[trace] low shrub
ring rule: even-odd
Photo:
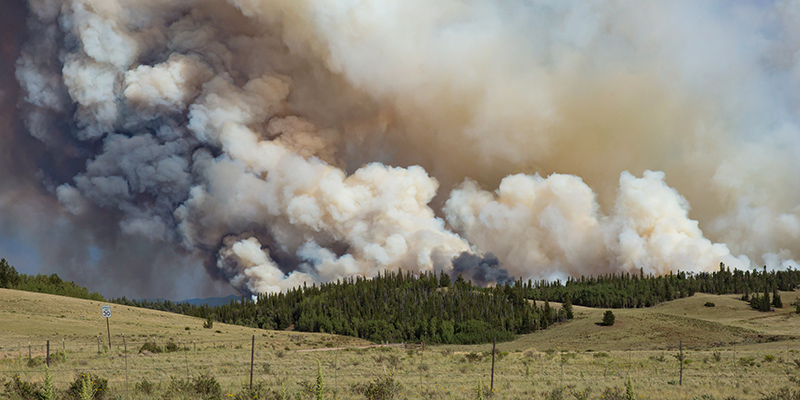
[[[607,387],[602,393],[601,397],[605,400],[625,400],[626,393],[625,389],[618,387]]]
[[[779,389],[775,392],[767,395],[764,397],[760,398],[760,400],[800,400],[800,390],[793,389],[788,387],[784,387]]]
[[[549,400],[563,400],[566,398],[565,395],[565,391],[561,388],[553,388],[552,390],[548,392],[544,392],[543,395],[544,399]]]
[[[138,392],[146,395],[150,395],[154,393],[156,389],[155,385],[145,378],[141,381],[136,383],[134,389]]]
[[[140,347],[139,352],[140,353],[147,351],[151,353],[159,353],[163,352],[163,349],[154,342],[156,341],[147,341]]]
[[[709,301],[704,304],[705,307],[715,307],[715,303]]]
[[[175,352],[179,350],[180,350],[179,346],[171,340],[165,345],[164,349],[166,353],[167,352]]]
[[[5,391],[11,398],[15,397],[24,400],[40,400],[39,392],[37,385],[22,380],[19,375],[15,375],[10,381],[4,383]]]
[[[175,398],[180,398],[185,397],[185,394],[192,393],[193,389],[192,382],[188,379],[182,379],[172,376],[169,383],[164,391],[162,398],[164,400],[169,400]]]
[[[465,359],[470,362],[474,362],[479,361],[481,360],[483,356],[481,353],[475,352],[474,351],[465,355]]]
[[[93,394],[91,399],[100,400],[104,399],[108,389],[108,380],[93,374],[87,373],[81,373],[76,376],[76,378],[70,385],[66,393],[66,398],[70,400],[82,400],[81,392],[85,381],[90,387]]]
[[[399,394],[401,386],[394,378],[392,374],[383,377],[379,377],[372,381],[364,384],[356,384],[352,386],[353,392],[363,395],[366,399],[377,400],[391,400],[399,397]]]
[[[249,385],[243,385],[242,389],[237,393],[233,397],[234,400],[259,400],[271,398],[275,398],[283,400],[282,397],[282,392],[271,392],[266,389],[264,382],[255,383],[251,389]]]
[[[221,387],[216,378],[209,374],[202,374],[192,380],[194,393],[201,395],[205,399],[217,399],[221,397]]]
[[[44,363],[41,356],[37,356],[32,358],[28,358],[27,362],[27,366],[30,368],[35,368],[40,366],[44,364]]]
[[[739,365],[744,366],[754,366],[756,363],[754,358],[752,357],[741,357],[739,360]]]

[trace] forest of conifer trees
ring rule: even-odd
[[[528,300],[523,286],[506,285],[489,288],[479,288],[459,277],[454,282],[445,274],[424,273],[419,276],[400,272],[386,272],[372,279],[358,277],[319,286],[304,286],[281,293],[259,295],[255,302],[244,298],[224,306],[210,307],[165,301],[157,302],[143,302],[121,299],[113,300],[119,303],[176,312],[203,318],[211,316],[217,321],[267,329],[286,329],[291,327],[299,331],[333,333],[354,336],[374,341],[468,344],[491,342],[494,337],[500,341],[511,340],[518,334],[529,333],[567,319],[567,310],[551,307],[547,301],[537,304]]]
[[[454,280],[446,274],[423,273],[419,276],[400,272],[387,272],[371,279],[359,277],[326,284],[300,287],[281,293],[259,295],[255,302],[245,298],[223,306],[211,307],[166,301],[154,302],[115,299],[118,303],[169,311],[229,323],[267,329],[294,329],[300,331],[333,333],[354,336],[374,341],[468,344],[513,339],[515,335],[529,333],[572,318],[572,304],[592,307],[613,308],[647,307],[700,292],[714,294],[742,294],[743,300],[749,300],[757,294],[792,290],[800,284],[800,271],[790,269],[783,271],[733,271],[721,264],[718,272],[693,274],[681,272],[660,276],[627,273],[591,277],[571,278],[566,281],[522,281],[481,289],[459,276]],[[549,301],[565,303],[560,307],[551,307]]]
[[[57,274],[45,275],[41,274],[33,275],[29,275],[20,273],[3,258],[0,262],[0,288],[4,288],[57,295],[78,298],[101,301],[105,301],[104,297],[95,291],[90,293],[87,288],[70,281],[63,281]]]

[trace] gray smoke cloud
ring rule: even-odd
[[[465,252],[453,259],[453,269],[450,276],[454,279],[459,276],[478,285],[499,284],[514,283],[514,277],[510,276],[507,271],[500,266],[500,261],[492,253],[488,253],[482,256]]]
[[[243,293],[280,291],[296,285],[401,268],[413,271],[458,271],[487,284],[513,277],[542,279],[643,269],[647,273],[714,270],[720,261],[742,269],[765,263],[774,269],[795,266],[800,250],[799,117],[800,52],[799,1],[781,1],[753,4],[678,2],[657,3],[526,1],[391,1],[354,3],[319,0],[178,0],[28,0],[24,43],[12,57],[20,92],[10,92],[21,110],[4,101],[2,116],[22,121],[12,140],[5,134],[3,145],[40,161],[5,179],[4,210],[28,210],[37,217],[7,217],[7,224],[34,238],[47,231],[47,245],[39,243],[45,263],[73,271],[103,271],[105,280],[122,278],[133,293],[156,293],[189,273],[215,291],[211,278],[224,280]],[[494,254],[497,262],[481,261],[483,254]],[[3,34],[24,36],[18,27]],[[157,275],[166,283],[150,288]]]

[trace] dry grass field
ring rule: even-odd
[[[60,351],[51,368],[56,388],[64,391],[80,373],[90,373],[109,380],[106,399],[191,399],[204,397],[187,389],[205,373],[220,384],[222,398],[245,398],[243,390],[250,382],[251,341],[255,335],[254,382],[261,390],[258,398],[315,398],[313,391],[319,368],[324,384],[324,396],[330,399],[367,398],[369,383],[394,382],[399,385],[395,398],[424,399],[478,399],[477,387],[491,385],[491,345],[459,346],[427,346],[424,352],[418,347],[362,347],[371,343],[347,337],[286,331],[267,331],[215,323],[211,329],[204,329],[202,320],[174,314],[112,305],[111,348],[107,347],[106,325],[97,302],[0,289],[0,378],[7,382],[14,376],[38,384],[44,380],[43,345],[49,339],[52,353]],[[598,326],[605,310],[575,307],[576,319],[505,343],[497,343],[493,399],[623,399],[626,382],[630,378],[636,398],[659,399],[761,399],[785,386],[800,391],[800,318],[788,304],[796,300],[800,292],[782,292],[785,308],[768,313],[753,311],[736,296],[716,296],[700,294],[647,309],[615,310],[616,324],[610,327]],[[143,342],[153,341],[162,348],[172,341],[181,350],[162,353],[139,352]],[[685,359],[682,383],[677,349],[682,341]],[[705,302],[713,302],[716,307],[704,307]]]

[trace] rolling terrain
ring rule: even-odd
[[[357,398],[363,395],[363,385],[390,376],[402,398],[476,399],[477,386],[488,386],[491,379],[491,345],[448,345],[405,348],[362,348],[370,342],[348,337],[324,334],[261,330],[217,323],[210,329],[203,328],[204,319],[113,304],[111,321],[112,345],[108,350],[105,322],[100,313],[101,302],[3,289],[0,294],[0,379],[6,381],[17,374],[25,381],[42,383],[44,366],[28,360],[28,342],[33,359],[43,354],[45,340],[51,340],[51,353],[67,350],[52,366],[56,388],[66,388],[78,373],[88,372],[108,379],[111,398],[196,398],[189,395],[169,397],[177,386],[206,373],[220,382],[224,398],[240,395],[249,382],[251,343],[255,335],[254,381],[267,398],[282,390],[306,397],[319,368],[327,383],[326,390],[331,398]],[[638,397],[660,399],[693,399],[707,394],[713,398],[760,399],[778,388],[795,385],[791,379],[800,373],[800,316],[788,305],[798,299],[799,292],[780,292],[786,307],[767,313],[756,312],[736,296],[700,294],[642,309],[615,309],[616,323],[610,327],[598,325],[605,310],[575,306],[575,319],[496,345],[495,398],[554,398],[556,390],[575,398],[612,398],[630,376]],[[183,350],[155,354],[138,350],[146,340],[163,347],[171,341]],[[685,356],[683,382],[679,382],[678,344],[682,340]],[[144,380],[153,385],[153,392],[147,395],[142,387]],[[333,351],[302,351],[298,350],[344,348]],[[121,340],[124,332],[127,354]],[[703,306],[712,301],[715,307]]]

